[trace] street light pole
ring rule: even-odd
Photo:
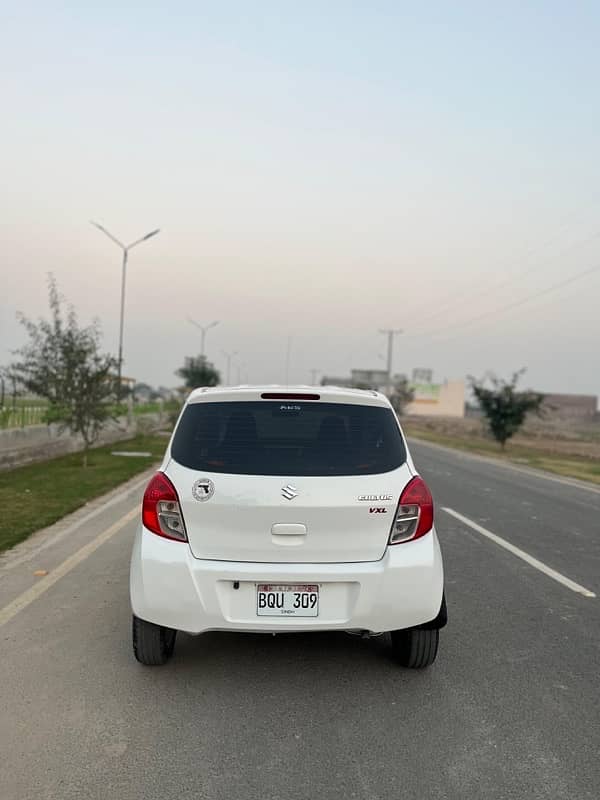
[[[222,351],[226,358],[226,365],[227,363],[226,372],[226,385],[229,386],[230,384],[230,379],[231,361],[234,356],[237,355],[237,351],[228,352],[224,350]]]
[[[237,384],[241,386],[241,373],[242,367],[244,367],[247,365],[240,363],[238,363],[237,368]]]
[[[292,336],[288,336],[287,341],[286,351],[285,368],[285,385],[288,386],[289,384],[289,377],[290,365],[292,342]]]
[[[91,221],[89,222],[101,231],[116,244],[120,247],[123,253],[121,291],[120,315],[118,365],[117,402],[120,402],[121,394],[122,365],[123,361],[123,339],[125,298],[126,274],[129,250],[159,233],[160,229],[156,229],[126,246],[122,243],[105,228],[98,223]]]
[[[205,339],[207,331],[211,328],[219,324],[219,321],[214,321],[207,325],[203,326],[196,321],[188,317],[188,321],[195,326],[201,330],[201,357],[203,358],[205,354]]]
[[[394,336],[402,333],[403,331],[399,329],[380,329],[379,333],[387,335],[388,339],[387,364],[388,386],[388,392],[391,393],[392,387],[392,369],[393,347],[393,342]]]

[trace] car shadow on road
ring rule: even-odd
[[[238,680],[243,682],[266,683],[272,687],[274,681],[285,683],[291,679],[310,682],[317,678],[322,682],[329,676],[338,684],[364,680],[365,674],[387,678],[391,677],[423,675],[427,672],[406,670],[399,666],[392,657],[388,635],[367,638],[342,632],[272,634],[212,632],[197,636],[190,636],[179,632],[173,660],[165,669],[189,675],[203,673],[210,675],[212,682],[225,674],[227,683]]]

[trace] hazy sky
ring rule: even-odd
[[[353,367],[382,367],[385,343],[377,328],[392,326],[406,330],[396,343],[395,370],[432,367],[440,380],[493,369],[504,375],[527,365],[527,384],[546,391],[600,392],[599,347],[600,314],[600,4],[573,2],[281,2],[55,3],[0,3],[0,188],[0,365],[22,341],[16,310],[36,316],[47,312],[46,273],[51,270],[83,321],[100,317],[106,349],[117,350],[121,253],[88,222],[95,218],[126,242],[160,226],[160,235],[131,252],[127,291],[124,373],[155,384],[176,385],[173,373],[185,355],[199,352],[200,334],[185,319],[222,320],[207,336],[207,353],[223,369],[222,349],[240,351],[241,377],[253,382],[283,381],[287,336],[292,336],[290,380],[307,382],[311,368],[342,376]],[[597,265],[599,271],[528,303],[520,301]]]

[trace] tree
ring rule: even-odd
[[[184,366],[178,369],[175,374],[184,380],[185,386],[189,389],[193,389],[202,386],[216,386],[220,381],[220,374],[213,364],[209,362],[204,355],[194,357],[185,357]]]
[[[397,415],[399,416],[403,413],[405,408],[414,398],[414,391],[410,386],[407,378],[404,375],[395,377],[391,394],[389,400]]]
[[[64,300],[60,295],[54,277],[49,275],[49,292],[50,320],[40,319],[36,324],[20,313],[16,315],[29,336],[29,341],[14,353],[21,358],[11,366],[11,372],[26,390],[48,400],[47,422],[59,422],[59,427],[81,436],[84,442],[83,465],[87,466],[89,449],[97,440],[107,420],[113,416],[112,408],[115,398],[117,360],[111,356],[100,352],[101,333],[98,321],[87,327],[80,327],[73,307],[69,306],[66,313],[63,308]]]
[[[514,373],[510,381],[505,381],[491,374],[482,380],[477,380],[469,375],[470,386],[486,418],[487,424],[491,433],[504,450],[507,441],[517,432],[522,425],[528,413],[533,412],[541,415],[544,395],[530,390],[520,392],[516,390],[517,383],[525,370],[523,369]],[[485,386],[488,381],[491,386]]]

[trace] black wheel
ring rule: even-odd
[[[141,663],[148,666],[156,666],[165,664],[173,653],[177,631],[139,619],[134,615],[132,619],[132,641],[135,658]]]
[[[417,628],[407,630],[391,631],[392,652],[397,661],[403,666],[411,668],[420,669],[430,666],[435,661],[438,649],[439,629],[422,629]]]

